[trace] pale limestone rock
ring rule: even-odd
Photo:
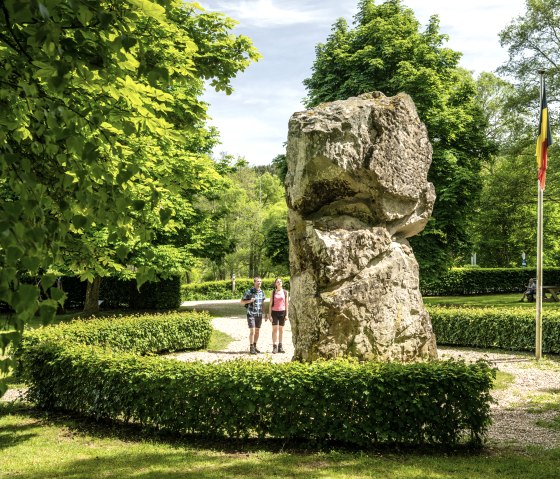
[[[420,122],[413,101],[405,93],[389,98],[377,92],[346,100],[323,104],[304,112],[295,113],[290,120],[287,151],[288,171],[286,182],[289,216],[291,287],[290,312],[296,359],[309,361],[322,357],[353,356],[364,359],[409,361],[436,357],[436,344],[429,317],[424,307],[419,289],[418,265],[406,239],[422,230],[430,216],[435,198],[433,185],[426,180],[432,153],[425,126]]]

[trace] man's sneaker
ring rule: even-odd
[[[257,352],[254,344],[251,344],[250,347],[250,354],[257,354]]]
[[[261,352],[261,351],[257,349],[256,343],[253,344],[255,352],[256,353],[260,354]]]
[[[282,346],[282,343],[279,343],[278,346],[277,352],[280,353],[285,353],[285,351]]]
[[[272,353],[277,353],[278,351],[278,346],[275,344],[273,344],[273,348]]]

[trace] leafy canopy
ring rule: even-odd
[[[63,294],[53,289],[54,275],[43,275],[40,286],[52,299],[38,302],[39,286],[20,282],[21,274],[37,275],[62,262],[74,244],[84,247],[83,236],[91,238],[101,231],[106,245],[150,240],[153,223],[168,224],[175,212],[169,198],[207,189],[218,175],[204,156],[215,140],[215,132],[204,128],[207,105],[199,99],[206,82],[216,89],[231,93],[230,80],[259,56],[247,38],[229,34],[234,22],[220,14],[203,12],[198,4],[172,0],[46,0],[36,1],[6,0],[0,3],[0,192],[0,299],[13,307],[16,313],[12,331],[0,333],[2,348],[17,338],[25,322],[38,309],[46,322],[54,314]],[[150,276],[149,265],[138,269],[139,284]]]
[[[511,21],[500,33],[501,46],[507,47],[509,59],[497,71],[508,80],[500,79],[490,74],[482,75],[478,81],[480,98],[491,125],[489,132],[497,141],[499,148],[497,156],[489,163],[482,176],[483,188],[472,226],[473,235],[482,266],[520,266],[522,252],[526,253],[528,266],[534,265],[536,260],[537,174],[535,158],[535,150],[540,108],[539,89],[540,83],[539,70],[546,70],[547,93],[553,137],[557,137],[558,120],[555,107],[560,89],[560,39],[557,34],[560,27],[560,0],[528,0],[524,13]],[[560,259],[560,207],[559,174],[557,166],[558,146],[556,142],[549,151],[549,164],[544,202],[544,219],[543,261],[545,265],[556,265]]]
[[[423,273],[430,274],[448,265],[454,256],[465,249],[467,218],[480,188],[478,173],[482,162],[488,157],[491,147],[485,136],[487,122],[476,100],[476,86],[471,74],[458,67],[461,54],[444,46],[447,36],[439,33],[439,19],[435,16],[431,17],[425,29],[421,30],[412,10],[404,6],[400,0],[389,0],[376,6],[373,0],[361,0],[352,29],[343,18],[337,21],[325,43],[317,45],[312,74],[304,83],[308,91],[307,106],[314,106],[322,102],[346,98],[370,91],[380,91],[389,96],[402,92],[408,93],[414,100],[420,117],[427,127],[434,150],[429,178],[435,185],[437,196],[433,217],[422,234],[411,239]]]
[[[274,173],[276,169],[273,165],[249,167],[244,159],[235,158],[230,155],[223,155],[217,162],[227,182],[227,187],[215,194],[200,200],[197,206],[209,214],[206,224],[213,232],[213,236],[205,246],[207,261],[201,263],[201,269],[192,271],[195,276],[200,272],[203,280],[210,279],[227,279],[233,272],[238,276],[251,277],[258,274],[264,276],[271,274],[288,274],[287,206],[284,195],[284,188],[279,177]]]
[[[524,105],[538,106],[540,85],[538,75],[540,69],[546,69],[547,89],[549,103],[557,98],[560,91],[560,38],[557,31],[560,26],[560,0],[527,0],[524,14],[513,19],[499,34],[501,45],[507,48],[509,57],[506,63],[499,68],[499,73],[503,74],[514,80],[517,92],[518,103]]]

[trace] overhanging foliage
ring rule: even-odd
[[[183,196],[205,191],[219,177],[204,154],[215,141],[215,132],[204,128],[207,106],[200,98],[206,81],[216,89],[231,93],[230,79],[258,56],[247,37],[230,35],[234,22],[221,14],[203,12],[197,4],[173,0],[66,0],[18,1],[6,0],[0,3],[0,198],[0,300],[10,304],[17,313],[10,332],[0,332],[0,343],[4,346],[20,336],[24,324],[38,309],[44,321],[50,320],[64,297],[52,287],[56,276],[44,274],[39,285],[19,283],[21,272],[35,276],[61,264],[89,279],[106,270],[116,269],[134,247],[139,250],[152,239],[151,230],[171,223],[178,207],[187,214],[193,210]],[[150,253],[140,257],[137,274],[139,284],[154,276]],[[38,303],[40,289],[50,290],[50,299]],[[0,370],[7,370],[8,360],[2,360]]]

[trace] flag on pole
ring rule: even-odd
[[[548,147],[552,145],[552,140],[549,121],[546,94],[546,88],[543,80],[543,88],[541,102],[539,129],[539,134],[536,146],[536,150],[538,173],[538,179],[541,189],[545,190],[547,161],[547,153]]]

